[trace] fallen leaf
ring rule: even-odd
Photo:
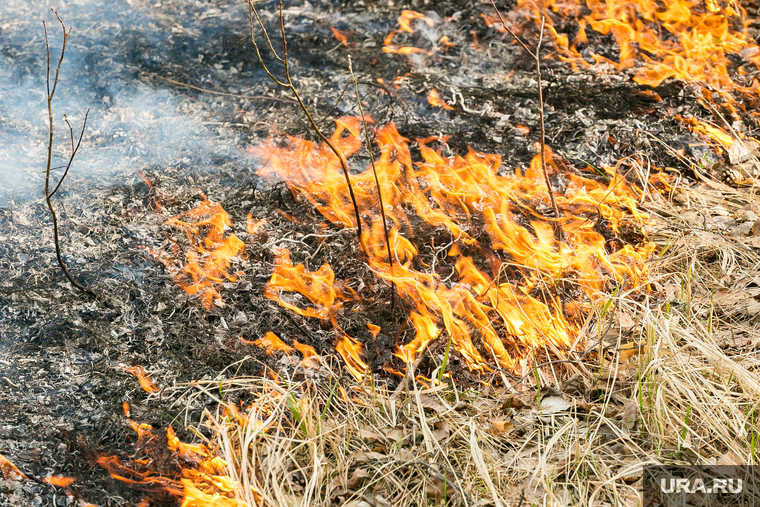
[[[728,451],[722,455],[718,458],[717,465],[740,465],[747,462],[732,451]]]
[[[729,161],[731,165],[737,165],[752,159],[758,155],[758,151],[759,145],[753,141],[747,141],[736,139],[728,150]]]
[[[529,393],[512,394],[510,398],[503,402],[502,406],[502,410],[513,409],[517,410],[525,408],[531,408],[535,396],[533,392],[527,392]]]
[[[619,354],[620,362],[623,363],[627,362],[632,357],[644,354],[646,349],[646,345],[633,342],[629,342],[620,345]]]
[[[369,473],[365,470],[361,468],[356,468],[349,479],[347,481],[346,485],[346,489],[350,492],[355,491],[361,484],[362,480],[369,477]]]
[[[565,411],[571,407],[572,403],[559,396],[552,396],[541,399],[539,408],[542,413],[547,414],[551,414],[560,412]]]
[[[426,483],[425,488],[425,493],[427,498],[432,500],[437,499],[444,496],[445,491],[444,490],[446,486],[442,480],[437,478],[432,478],[431,481]],[[452,492],[450,486],[449,486],[447,494],[450,498]]]
[[[431,410],[437,413],[443,413],[447,411],[446,407],[444,406],[434,398],[429,396],[421,395],[420,398],[420,403],[423,409]]]
[[[439,421],[434,424],[434,428],[431,432],[434,438],[439,442],[449,437],[451,433],[451,430],[448,423],[445,421]]]
[[[564,393],[570,395],[583,395],[587,391],[587,387],[585,383],[584,379],[582,375],[576,374],[561,383],[560,390]]]
[[[625,312],[620,312],[618,318],[618,324],[620,328],[625,331],[632,329],[636,324],[635,320],[633,319],[631,315]]]
[[[395,427],[391,428],[387,428],[382,431],[387,439],[394,443],[397,443],[403,440],[405,436],[405,431],[400,427]]]
[[[629,401],[624,407],[622,411],[622,423],[629,431],[633,430],[639,418],[639,408],[638,404],[634,401]]]
[[[359,451],[351,456],[353,463],[363,463],[371,461],[384,460],[388,458],[387,455],[372,451]]]
[[[491,424],[491,429],[492,433],[498,436],[508,436],[514,429],[514,425],[509,421],[493,421]]]

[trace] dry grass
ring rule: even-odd
[[[413,382],[398,399],[380,385],[351,383],[325,365],[309,380],[242,378],[212,381],[195,387],[192,396],[209,396],[219,401],[219,412],[206,414],[214,430],[210,444],[225,458],[240,503],[289,506],[336,505],[405,507],[415,505],[641,505],[642,466],[657,463],[697,463],[756,464],[758,457],[760,382],[756,374],[758,333],[751,291],[760,281],[756,251],[739,239],[704,228],[713,214],[736,213],[759,204],[757,196],[707,180],[709,184],[679,189],[674,203],[655,194],[648,207],[655,217],[650,236],[660,247],[652,262],[649,292],[633,287],[607,300],[584,336],[594,349],[535,369],[523,382],[492,382],[477,391],[462,391],[450,379],[434,386]],[[239,392],[252,393],[255,399],[242,417],[223,400]],[[635,293],[649,294],[645,299],[630,297]]]

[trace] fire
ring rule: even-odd
[[[346,294],[336,285],[334,272],[328,264],[323,264],[316,272],[308,272],[302,263],[294,266],[290,259],[290,253],[286,250],[280,250],[274,262],[274,270],[271,278],[264,291],[265,297],[276,301],[281,305],[303,316],[331,320],[333,316],[341,306],[340,300],[346,298]],[[283,291],[297,292],[308,298],[314,306],[303,308],[285,300],[282,296]]]
[[[159,392],[159,388],[155,384],[143,366],[134,366],[127,368],[122,368],[126,371],[136,376],[139,382],[142,389],[150,394],[154,393]]]
[[[164,264],[176,283],[190,295],[198,294],[204,307],[209,310],[215,305],[220,307],[224,304],[216,286],[226,280],[236,281],[237,275],[228,272],[232,261],[245,247],[244,243],[232,233],[225,238],[224,231],[232,225],[232,220],[220,204],[209,200],[204,196],[203,201],[194,209],[167,220],[167,224],[185,231],[190,246],[185,255],[185,264],[183,266],[177,258],[179,249],[175,243],[174,256],[161,251],[147,250],[155,257]]]
[[[269,330],[264,337],[253,342],[256,345],[263,349],[267,355],[273,355],[278,352],[281,352],[287,355],[294,353],[294,348],[287,345],[275,334]]]
[[[44,482],[55,486],[62,487],[67,487],[76,482],[75,478],[60,476],[55,476],[55,475],[43,479]]]
[[[346,367],[356,380],[361,380],[365,378],[367,366],[361,358],[361,353],[362,345],[354,339],[344,334],[339,339],[335,350],[340,354],[344,361]]]
[[[126,483],[136,489],[154,494],[161,493],[170,495],[182,500],[181,507],[253,507],[239,499],[243,486],[231,478],[228,463],[203,444],[188,444],[181,441],[176,435],[171,426],[167,428],[165,438],[155,433],[150,425],[136,423],[130,420],[130,425],[137,434],[136,456],[123,460],[116,456],[102,456],[97,459],[97,464],[106,469],[113,478]],[[248,424],[247,417],[237,413],[229,413],[230,417],[245,418]],[[254,497],[260,499],[256,494],[256,490],[251,487]]]
[[[428,95],[427,99],[430,104],[437,107],[440,107],[447,110],[454,110],[454,108],[446,103],[440,96],[436,89],[431,89]]]
[[[720,146],[727,150],[731,148],[735,140],[735,138],[723,130],[693,117],[687,119],[683,119],[679,117],[676,119],[679,119],[691,126],[691,130],[708,138],[715,142]]]
[[[625,278],[637,284],[646,274],[645,260],[654,247],[649,242],[631,246],[618,238],[622,227],[639,227],[648,217],[637,208],[638,193],[613,169],[608,169],[604,181],[586,178],[567,171],[548,149],[547,160],[550,172],[568,183],[556,196],[566,241],[558,242],[554,237],[551,210],[538,156],[527,169],[500,176],[501,157],[470,150],[465,156],[445,157],[433,147],[447,138],[417,139],[421,161],[414,163],[409,140],[401,136],[392,123],[375,131],[380,157],[375,161],[389,227],[393,267],[389,264],[374,178],[369,170],[353,176],[354,191],[363,217],[361,244],[373,273],[394,286],[398,295],[415,308],[408,317],[415,330],[414,339],[398,347],[397,355],[409,363],[433,340],[444,332],[471,370],[488,371],[497,366],[516,370],[530,349],[550,342],[565,349],[573,345],[580,318],[567,318],[557,284],[560,279],[586,312],[604,291]],[[250,151],[271,160],[263,174],[284,179],[293,192],[306,197],[327,220],[344,227],[356,227],[346,185],[337,159],[321,144],[289,136],[289,146],[279,147],[273,140]],[[265,295],[300,315],[330,321],[336,329],[338,349],[352,375],[361,379],[366,369],[358,342],[341,331],[337,321],[343,302],[359,296],[346,292],[327,263],[312,273],[302,265],[293,265],[286,250],[279,252]],[[415,223],[422,221],[449,234],[448,263],[457,275],[452,279],[449,271],[429,268],[415,242]],[[359,118],[341,118],[330,140],[349,158],[363,146]],[[312,304],[308,307],[282,295],[284,291],[300,293]],[[607,224],[607,238],[600,233],[600,223]]]
[[[0,472],[2,472],[5,481],[19,480],[23,479],[27,479],[27,476],[18,469],[15,465],[2,455],[0,453]]]
[[[547,30],[553,39],[560,57],[574,65],[587,66],[603,64],[617,71],[633,69],[635,82],[655,87],[668,78],[701,83],[715,90],[727,92],[736,90],[756,99],[758,88],[757,81],[748,78],[742,84],[740,76],[752,76],[760,63],[760,49],[754,40],[746,12],[738,2],[723,2],[691,0],[680,0],[669,2],[657,2],[649,0],[587,0],[583,2],[567,2],[556,0],[518,0],[518,10],[532,12],[538,27],[545,16]],[[588,42],[591,33],[613,36],[617,45],[616,54],[606,56],[596,53]],[[577,28],[573,36],[560,32],[554,22],[562,16],[561,27],[570,26],[565,19],[575,19]],[[503,30],[494,16],[484,15],[488,24]],[[737,67],[727,55],[732,55],[741,62]]]
[[[431,19],[418,12],[404,9],[398,19],[399,29],[394,30],[387,35],[384,41],[383,52],[388,53],[404,54],[405,55],[419,53],[427,55],[433,55],[433,51],[415,47],[405,46],[398,46],[394,44],[394,37],[399,34],[415,32],[411,25],[414,20],[419,20],[423,22],[430,28],[435,27],[435,22]],[[448,39],[446,39],[445,43],[448,43]]]
[[[331,30],[338,41],[340,41],[344,46],[348,47],[347,36],[346,34],[340,31],[335,28],[331,27]]]

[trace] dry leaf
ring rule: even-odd
[[[634,401],[629,401],[624,407],[622,411],[622,422],[625,427],[629,430],[633,430],[639,418],[639,409],[638,404]]]
[[[498,436],[508,436],[514,429],[514,425],[509,421],[493,421],[491,424],[491,429],[492,433]]]
[[[728,150],[729,161],[731,165],[735,165],[740,164],[752,159],[758,155],[758,148],[760,147],[756,142],[737,139],[733,142]]]
[[[392,442],[395,443],[399,442],[404,439],[405,435],[405,431],[400,427],[394,427],[392,428],[387,428],[382,430],[386,438]]]
[[[446,407],[440,403],[434,398],[429,396],[422,395],[420,398],[420,403],[423,409],[431,410],[439,414],[447,411]]]
[[[539,407],[540,411],[544,414],[551,414],[560,412],[568,410],[572,405],[572,403],[559,396],[551,396],[542,399]]]
[[[517,410],[525,408],[531,408],[532,404],[534,400],[534,393],[528,392],[529,393],[512,394],[510,398],[503,402],[502,406],[502,410],[506,410],[511,408]]]
[[[427,482],[425,486],[425,494],[428,499],[435,499],[443,497],[445,485],[443,481],[437,478],[431,478],[430,482]],[[450,498],[452,493],[451,486],[449,486],[447,494]]]
[[[619,349],[619,353],[620,363],[625,363],[632,357],[644,354],[646,349],[645,344],[639,344],[632,342],[621,344]]]
[[[728,451],[722,455],[718,458],[717,465],[741,465],[747,462],[732,451]]]
[[[361,468],[356,468],[349,479],[348,479],[346,484],[346,488],[348,492],[352,492],[356,490],[361,484],[364,479],[369,477],[369,473]]]
[[[570,395],[583,395],[587,391],[587,387],[585,383],[584,379],[582,375],[576,374],[561,383],[560,390],[564,393]]]
[[[618,316],[618,324],[621,330],[627,331],[633,328],[636,324],[635,320],[633,319],[631,315],[625,312],[620,312]]]
[[[363,463],[376,460],[384,460],[388,458],[388,456],[377,452],[369,451],[359,451],[352,455],[353,463]]]
[[[449,437],[451,433],[451,430],[448,423],[445,421],[439,421],[434,424],[434,428],[431,433],[435,439],[439,442]]]

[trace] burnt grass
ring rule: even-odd
[[[71,175],[56,201],[62,224],[62,247],[72,272],[98,295],[93,299],[69,287],[55,263],[51,221],[36,188],[34,195],[3,203],[0,217],[0,453],[33,479],[53,474],[78,478],[66,492],[38,481],[0,482],[0,505],[70,505],[76,498],[104,506],[137,504],[144,494],[109,478],[93,461],[101,454],[131,453],[134,437],[121,410],[123,401],[131,405],[131,419],[163,428],[173,422],[181,437],[192,438],[182,431],[185,407],[192,422],[203,406],[179,407],[172,404],[182,391],[176,384],[221,375],[252,375],[293,367],[238,339],[253,340],[272,330],[288,342],[295,338],[326,356],[335,355],[332,326],[293,314],[261,295],[272,270],[273,247],[289,247],[294,264],[302,261],[313,271],[326,261],[361,299],[344,305],[339,320],[345,332],[365,344],[364,358],[378,377],[392,385],[399,380],[383,367],[401,368],[391,355],[395,346],[413,337],[406,317],[414,302],[398,300],[391,306],[390,287],[375,278],[363,262],[353,231],[336,229],[304,200],[295,198],[284,184],[264,181],[254,174],[261,160],[242,167],[239,158],[204,153],[187,146],[170,164],[144,161],[143,170],[152,187],[134,172],[115,167],[108,178],[90,182],[85,174]],[[449,133],[448,153],[466,154],[467,147],[503,156],[503,172],[527,166],[536,152],[538,117],[532,66],[517,47],[485,25],[479,13],[489,11],[488,5],[457,1],[436,5],[414,0],[391,8],[378,4],[313,2],[310,9],[288,6],[288,38],[295,82],[328,133],[332,118],[357,113],[348,80],[346,55],[350,49],[368,111],[380,125],[392,120],[409,139]],[[226,2],[204,1],[190,7],[184,33],[171,34],[181,2],[131,2],[131,7],[157,19],[152,39],[132,28],[84,49],[94,74],[108,67],[114,52],[125,65],[118,70],[118,79],[137,81],[154,90],[168,90],[185,114],[206,123],[212,142],[232,139],[241,152],[275,132],[314,137],[293,102],[212,95],[173,85],[145,73],[152,73],[195,86],[241,94],[286,97],[265,78],[251,49],[245,14],[199,18],[205,9],[227,9]],[[667,82],[656,89],[659,101],[625,75],[576,72],[555,58],[544,61],[547,143],[565,156],[568,169],[592,177],[589,165],[611,164],[632,153],[645,152],[659,166],[684,169],[652,136],[698,159],[688,145],[696,140],[674,117],[685,113],[707,117],[696,101],[697,90],[678,82]],[[230,231],[246,242],[246,251],[230,270],[245,274],[220,288],[226,306],[206,311],[196,298],[186,295],[145,248],[172,250],[166,235],[179,239],[181,232],[164,226],[165,219],[193,208],[202,199],[200,191],[223,205],[236,222]],[[458,44],[447,53],[418,61],[382,52],[382,41],[403,8],[453,17],[438,28]],[[449,234],[428,226],[419,226],[421,260],[430,261],[434,248],[450,242]],[[144,365],[163,392],[149,397],[124,367]],[[449,101],[453,91],[462,98],[451,112],[430,106],[424,98],[432,87]],[[611,249],[642,239],[639,230],[617,239],[599,222]],[[268,220],[262,232],[250,235],[245,232],[246,215]],[[466,384],[471,375],[455,355],[451,364],[455,377]],[[339,44],[329,27],[349,32],[349,49]],[[423,375],[434,368],[435,349],[419,367]],[[381,325],[382,333],[372,342],[366,323]],[[25,50],[22,41],[0,41],[0,46]],[[391,84],[395,77],[413,73],[397,90]],[[262,4],[262,12],[274,13],[274,3]],[[442,277],[453,268],[439,260]],[[473,31],[482,49],[471,48]],[[527,126],[531,132],[525,137],[515,126]],[[61,86],[78,87],[73,76]],[[477,261],[487,268],[489,260],[481,256]]]

